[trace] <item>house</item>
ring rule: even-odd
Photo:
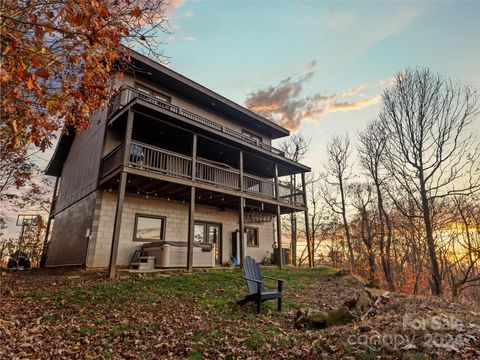
[[[157,256],[157,266],[212,266],[225,264],[235,257],[240,260],[248,254],[258,261],[271,257],[275,243],[281,247],[280,214],[306,211],[305,174],[310,168],[286,158],[284,153],[271,145],[272,140],[287,137],[289,131],[156,62],[132,51],[133,72],[126,74],[120,82],[122,91],[114,98],[109,108],[93,115],[90,128],[76,135],[73,131],[62,134],[45,174],[57,177],[51,214],[52,226],[45,266],[81,265],[90,267],[128,266],[134,252],[144,246]]]

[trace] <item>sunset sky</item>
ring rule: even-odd
[[[178,1],[172,3],[168,12],[173,33],[165,38],[164,54],[170,57],[171,68],[235,101],[276,119],[285,125],[312,138],[313,148],[305,162],[314,169],[321,169],[325,143],[332,133],[343,133],[348,130],[353,135],[378,113],[382,91],[395,73],[407,67],[424,66],[480,89],[480,20],[480,2],[330,2],[308,1]]]
[[[424,66],[480,89],[480,2],[331,2],[309,1],[193,1],[171,0],[167,12],[171,34],[164,34],[162,46],[172,69],[240,104],[244,105],[312,139],[312,149],[304,163],[318,171],[323,168],[325,143],[333,133],[343,134],[347,129],[352,136],[378,113],[383,89],[387,86],[395,73],[407,67]],[[45,167],[54,149],[38,157],[39,166]],[[9,227],[9,232],[15,237],[19,228]]]

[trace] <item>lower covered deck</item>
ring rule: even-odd
[[[247,254],[259,262],[271,262],[274,253],[281,246],[280,215],[300,210],[296,206],[280,205],[276,200],[239,196],[228,191],[216,188],[190,186],[181,182],[168,181],[135,173],[129,173],[127,168],[104,182],[99,192],[99,202],[97,219],[99,232],[95,233],[90,243],[86,263],[89,267],[102,267],[110,265],[111,271],[116,266],[127,266],[136,250],[143,248],[148,254],[156,257],[156,267],[206,267],[221,266],[239,263]],[[245,234],[242,241],[240,237],[241,233]]]

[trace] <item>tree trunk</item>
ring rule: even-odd
[[[355,260],[352,243],[351,242],[349,227],[348,222],[346,216],[346,211],[345,196],[343,184],[343,180],[340,176],[339,179],[339,185],[341,197],[341,201],[342,215],[343,225],[345,232],[349,255],[349,259],[351,266],[352,270],[355,266]]]
[[[435,295],[440,295],[443,293],[442,282],[438,262],[436,251],[436,248],[433,236],[433,228],[431,220],[430,209],[427,196],[424,178],[423,170],[420,170],[420,175],[419,173],[422,207],[422,212],[425,228],[427,247],[430,260],[431,264],[431,268],[433,284],[432,293]]]
[[[390,253],[391,241],[392,234],[391,225],[383,205],[383,197],[381,193],[380,185],[377,178],[375,180],[375,185],[377,193],[377,203],[379,216],[380,228],[380,233],[379,244],[381,255],[381,261],[382,267],[388,286],[390,290],[394,290],[393,271],[392,273]],[[387,242],[385,245],[385,225],[387,225]]]

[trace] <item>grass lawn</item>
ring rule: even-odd
[[[86,358],[171,357],[197,359],[208,357],[214,358],[263,357],[293,356],[296,347],[305,347],[301,334],[293,326],[294,313],[302,305],[313,305],[316,299],[318,279],[333,272],[328,268],[311,269],[265,269],[263,274],[285,279],[284,308],[282,312],[276,312],[276,301],[264,302],[261,316],[255,315],[254,304],[238,307],[235,302],[246,294],[247,288],[240,271],[215,271],[187,273],[163,273],[141,276],[123,276],[115,281],[106,281],[100,276],[44,276],[41,271],[29,274],[3,274],[2,279],[2,307],[0,311],[1,324],[8,333],[2,334],[0,354],[5,356],[48,357],[60,356]],[[270,286],[275,287],[277,282],[272,282]]]
[[[353,276],[338,276],[329,268],[310,269],[264,269],[264,275],[286,279],[283,312],[276,312],[276,301],[265,302],[259,317],[255,313],[255,305],[237,306],[235,302],[246,294],[247,288],[240,271],[175,272],[151,274],[142,276],[122,274],[114,281],[106,281],[105,274],[88,272],[80,270],[36,271],[21,273],[0,272],[0,359],[182,359],[286,359],[400,359],[404,360],[474,358],[480,358],[480,308],[471,304],[455,303],[443,298],[417,297],[396,293],[372,316],[364,320],[320,330],[295,329],[293,321],[300,306],[327,311],[338,308],[346,301],[356,297],[363,290],[363,283]],[[404,324],[405,315],[412,319],[427,320],[436,317],[455,320],[456,328],[418,330]],[[443,347],[433,346],[426,341],[432,334],[448,341]],[[408,339],[410,343],[377,342],[379,335],[402,340]],[[366,343],[354,342],[362,337],[374,340]]]

